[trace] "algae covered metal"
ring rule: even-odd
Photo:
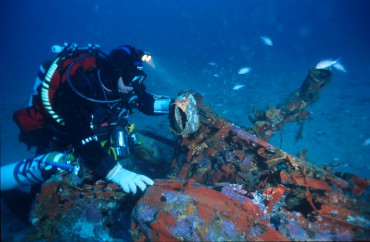
[[[125,241],[128,236],[135,241],[244,241],[271,240],[275,241],[292,240],[370,240],[370,202],[369,189],[370,181],[351,174],[338,174],[324,167],[315,166],[306,160],[304,151],[294,156],[268,143],[269,138],[288,122],[303,120],[309,116],[306,106],[318,100],[320,90],[330,82],[332,73],[328,70],[318,70],[313,68],[309,72],[302,86],[279,105],[262,111],[255,110],[254,114],[250,117],[253,123],[251,128],[242,128],[214,113],[204,104],[201,95],[184,90],[174,102],[169,118],[171,129],[176,136],[177,142],[173,143],[175,149],[168,174],[161,179],[156,179],[154,185],[149,187],[141,196],[133,197],[123,193],[117,185],[103,181],[88,183],[88,175],[76,177],[72,174],[61,173],[56,175],[44,184],[31,214],[31,220],[35,226],[32,239],[43,239],[52,240],[62,236],[80,239]]]
[[[306,119],[310,113],[305,109],[308,105],[318,100],[320,90],[331,81],[331,72],[327,70],[318,70],[313,68],[309,72],[302,86],[277,107],[270,108],[261,115],[254,115],[254,122],[251,128],[247,129],[238,126],[213,113],[203,104],[201,95],[193,93],[197,106],[197,113],[191,113],[199,122],[199,129],[195,132],[179,136],[180,140],[168,179],[182,179],[175,181],[157,182],[155,186],[149,188],[145,195],[138,203],[133,212],[134,223],[132,228],[134,239],[165,240],[275,240],[356,240],[370,238],[370,219],[369,192],[365,192],[370,182],[351,174],[338,175],[307,162],[304,151],[294,156],[266,142],[278,130],[286,123]],[[191,122],[192,118],[185,115],[182,119]],[[155,211],[150,215],[144,211]]]

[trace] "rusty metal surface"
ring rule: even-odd
[[[89,185],[82,183],[77,178],[64,174],[58,174],[44,185],[30,216],[36,228],[29,238],[52,240],[61,236],[68,238],[88,239],[92,241],[102,240],[127,241],[127,228],[121,223],[131,215],[131,239],[135,241],[215,241],[300,240],[370,240],[370,181],[351,174],[336,174],[328,167],[319,167],[307,162],[304,150],[295,157],[267,142],[272,135],[287,122],[302,120],[308,116],[305,106],[318,100],[318,92],[330,81],[330,72],[310,70],[309,74],[302,86],[278,107],[270,108],[261,115],[256,115],[256,121],[251,128],[239,127],[211,111],[203,103],[201,95],[190,92],[183,92],[173,105],[170,120],[171,128],[178,137],[169,174],[163,179],[155,180],[155,184],[149,187],[140,199],[133,199],[122,192],[117,185],[102,181]],[[263,121],[268,123],[261,128],[256,124]],[[81,224],[86,228],[97,227],[92,230],[83,230]]]
[[[263,140],[267,141],[287,123],[292,122],[301,121],[301,132],[303,128],[303,122],[310,114],[306,108],[313,103],[319,101],[319,95],[322,89],[330,83],[333,74],[328,70],[322,69],[311,68],[308,73],[300,88],[294,91],[283,101],[275,107],[268,107],[267,110],[262,110],[254,109],[253,114],[248,116],[253,125],[248,129],[248,132],[255,135]],[[302,134],[298,133],[295,139],[300,139]]]
[[[133,240],[138,241],[249,241],[266,240],[281,241],[288,239],[269,225],[269,221],[259,206],[248,199],[243,203],[233,199],[224,194],[196,183],[192,180],[185,181],[167,180],[157,180],[155,185],[149,188],[143,198],[139,201],[132,214],[133,221],[132,226],[132,230]]]
[[[72,174],[61,173],[55,175],[42,186],[41,192],[37,197],[34,205],[30,214],[30,221],[34,227],[27,237],[28,241],[109,241],[113,238],[119,238],[123,241],[131,238],[127,231],[127,227],[130,222],[128,218],[129,213],[124,209],[132,206],[132,199],[123,192],[118,185],[101,181],[99,181],[92,185],[82,184],[80,178]],[[122,207],[122,203],[127,205]]]

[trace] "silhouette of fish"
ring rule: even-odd
[[[341,64],[340,59],[341,58],[339,58],[334,60],[332,59],[326,59],[319,62],[315,67],[317,69],[324,69],[331,70],[333,67],[338,70],[344,72],[346,72],[346,68]]]
[[[262,36],[260,37],[261,39],[264,43],[265,44],[269,46],[272,46],[273,44],[272,40],[268,37],[266,36]]]

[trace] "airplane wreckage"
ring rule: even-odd
[[[28,235],[29,240],[64,241],[79,240],[98,241],[231,241],[340,240],[370,240],[370,203],[369,188],[370,181],[351,174],[336,173],[328,167],[319,167],[307,162],[304,151],[294,156],[268,143],[269,139],[287,123],[304,120],[311,114],[306,110],[307,106],[318,100],[320,91],[331,81],[332,74],[329,70],[312,68],[300,88],[292,93],[288,98],[275,107],[270,107],[265,110],[257,110],[249,117],[253,124],[248,128],[239,127],[213,112],[203,102],[200,94],[184,91],[177,97],[169,116],[171,129],[176,137],[175,141],[152,137],[147,133],[137,131],[142,139],[155,139],[151,146],[139,145],[132,152],[133,160],[144,160],[145,166],[149,166],[164,153],[168,160],[157,161],[157,167],[153,168],[158,177],[153,186],[149,186],[144,193],[134,197],[123,192],[118,185],[101,180],[91,184],[85,182],[82,176],[77,176],[72,173],[60,172],[44,183],[35,201],[30,214],[32,230]]]

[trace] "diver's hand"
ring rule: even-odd
[[[147,185],[153,185],[154,181],[147,177],[143,175],[140,175],[130,171],[123,168],[122,168],[121,164],[117,163],[117,165],[107,174],[106,178],[111,181],[119,185],[120,185],[124,192],[129,193],[131,192],[136,195],[137,189],[138,186],[142,192],[145,190]]]

